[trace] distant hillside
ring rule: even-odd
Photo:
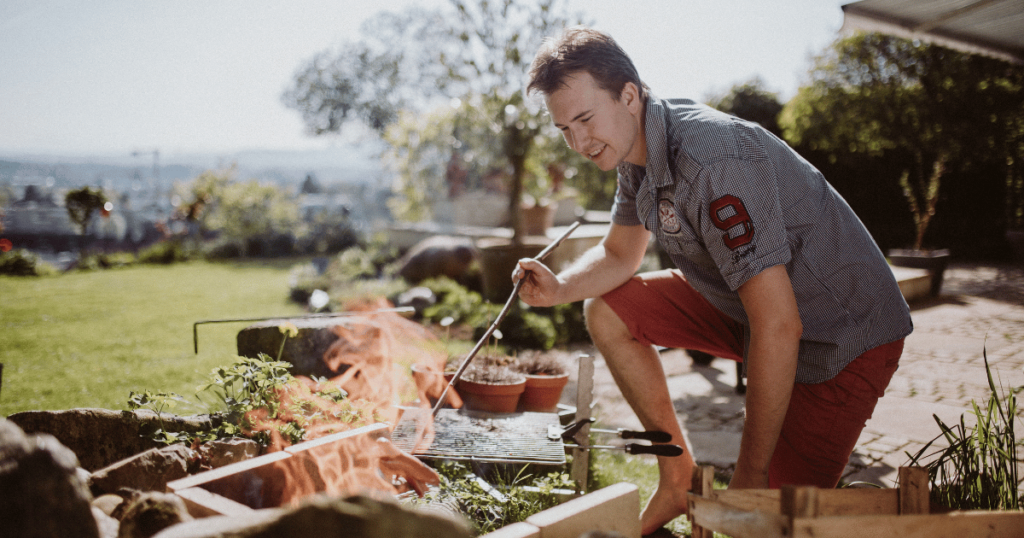
[[[205,170],[224,168],[236,163],[240,179],[259,179],[297,186],[309,175],[314,175],[322,185],[354,183],[372,183],[380,186],[386,183],[379,159],[381,148],[373,143],[360,146],[345,146],[331,149],[307,151],[266,151],[254,150],[225,154],[158,155],[158,182],[161,187],[168,187],[175,182],[191,180]],[[130,189],[134,183],[143,182],[147,184],[153,179],[153,160],[151,154],[140,157],[109,155],[87,156],[33,155],[6,154],[0,150],[0,184],[52,183],[56,187],[75,187],[83,185],[99,185],[119,190]]]

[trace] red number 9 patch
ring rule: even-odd
[[[719,229],[725,232],[722,237],[725,245],[732,250],[750,243],[754,233],[753,223],[744,205],[740,199],[732,195],[726,195],[710,203],[709,212],[712,223]],[[742,226],[743,233],[732,237],[728,231],[738,226]],[[722,218],[723,213],[730,216]],[[731,207],[731,212],[726,210]]]

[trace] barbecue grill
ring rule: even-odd
[[[549,426],[560,423],[558,414],[530,412],[505,414],[458,410],[448,408],[442,409],[433,417],[434,429],[434,440],[427,446],[416,446],[417,434],[417,424],[430,421],[430,409],[403,408],[403,414],[391,435],[392,442],[397,447],[419,458],[494,463],[561,465],[566,463],[565,446],[560,438],[551,439],[548,435]]]

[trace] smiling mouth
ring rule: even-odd
[[[587,155],[591,160],[595,159],[600,155],[601,155],[606,148],[608,146],[601,146],[601,147],[594,151],[587,153]]]

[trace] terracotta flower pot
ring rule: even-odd
[[[526,383],[525,378],[518,383],[506,384],[482,383],[460,378],[456,384],[465,405],[464,409],[498,413],[512,413],[516,411],[519,400],[525,389]]]
[[[519,401],[518,410],[530,412],[555,412],[561,397],[562,392],[568,381],[568,374],[554,375],[533,375],[527,374],[525,389]]]

